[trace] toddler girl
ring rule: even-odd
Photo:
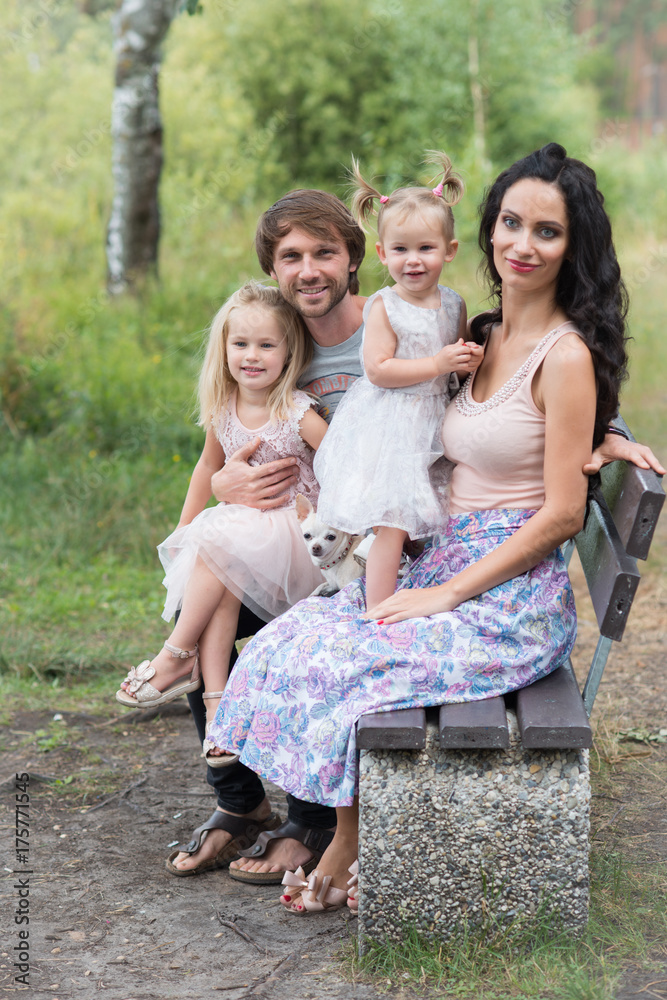
[[[157,548],[166,572],[164,583],[168,590],[163,617],[168,621],[180,606],[181,610],[174,628],[159,655],[131,669],[115,698],[124,705],[143,708],[161,705],[199,687],[199,659],[205,690],[207,725],[213,719],[227,678],[229,658],[235,638],[241,601],[266,622],[312,592],[324,580],[305,547],[294,507],[298,491],[316,505],[318,489],[313,470],[313,456],[327,429],[327,423],[311,408],[316,401],[294,387],[310,359],[312,343],[297,313],[286,303],[277,289],[250,282],[233,295],[214,317],[199,383],[200,423],[207,429],[204,447],[191,479],[177,529]],[[250,462],[258,465],[288,456],[296,456],[298,481],[290,489],[282,507],[265,511],[234,504],[222,504],[203,510],[211,495],[211,477],[235,451],[256,438],[262,439]],[[236,759],[223,754],[207,739],[204,743],[204,755],[211,766],[222,766]],[[184,660],[194,661],[183,674]]]
[[[437,283],[444,264],[454,258],[457,249],[452,208],[463,194],[463,184],[444,153],[431,152],[428,160],[440,164],[444,177],[435,189],[416,187],[399,188],[386,198],[362,178],[357,162],[352,161],[356,187],[351,208],[362,224],[378,201],[376,250],[396,284],[372,295],[364,308],[363,374],[344,395],[314,465],[321,488],[318,510],[320,519],[338,529],[358,533],[371,527],[378,529],[367,559],[366,605],[369,610],[394,593],[404,540],[425,538],[443,529],[446,519],[446,490],[450,467],[443,455],[440,431],[448,396],[449,373],[468,374],[480,365],[484,349],[464,340],[466,329],[466,305],[457,293]]]

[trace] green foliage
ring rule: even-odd
[[[599,95],[600,109],[603,114],[611,117],[620,116],[625,116],[628,78],[627,70],[620,70],[612,45],[607,39],[589,50],[581,63],[579,75],[582,81],[587,81],[594,85]]]
[[[352,11],[337,0],[288,0],[280,3],[250,0],[230,14],[225,32],[226,45],[232,44],[230,70],[254,115],[256,128],[275,133],[269,147],[270,157],[261,167],[263,183],[273,190],[290,185],[341,183],[353,152],[368,168],[384,173],[389,187],[414,176],[424,148],[444,148],[459,159],[472,160],[473,114],[469,44],[476,39],[480,55],[479,80],[486,109],[488,150],[493,160],[511,160],[548,140],[561,137],[582,145],[593,130],[596,104],[593,94],[572,82],[578,50],[564,22],[547,23],[544,3],[521,0],[501,9],[489,0],[464,5],[451,0],[428,0],[416,6],[397,0],[365,0]]]
[[[239,53],[231,69],[253,113],[257,129],[272,136],[262,168],[262,182],[277,190],[292,185],[339,182],[342,174],[341,161],[348,166],[351,151],[361,155],[389,123],[392,107],[381,96],[385,83],[391,76],[391,56],[398,36],[397,19],[393,12],[401,6],[393,2],[379,9],[371,0],[361,0],[353,9],[335,0],[321,0],[316,5],[305,0],[287,0],[278,4],[252,0],[236,8],[225,31],[231,50]]]
[[[606,207],[615,224],[616,244],[622,254],[631,241],[639,239],[643,247],[641,256],[665,246],[664,234],[667,230],[667,191],[664,184],[665,171],[667,171],[667,146],[664,141],[647,142],[639,151],[626,149],[623,142],[628,133],[628,125],[617,119],[602,123],[585,159],[596,169],[599,185],[605,196]],[[626,278],[634,289],[636,282],[626,273]]]

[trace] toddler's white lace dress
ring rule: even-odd
[[[294,508],[296,494],[300,492],[317,507],[318,487],[313,471],[313,450],[300,437],[298,431],[301,420],[314,400],[301,391],[294,391],[295,405],[286,421],[269,423],[258,429],[247,429],[238,419],[235,395],[216,423],[215,432],[227,458],[244,445],[260,436],[261,444],[250,459],[250,465],[260,465],[281,458],[296,456],[298,481],[291,487],[284,505],[277,509],[264,511],[236,504],[220,503],[201,512],[190,524],[177,529],[157,547],[165,571],[164,584],[168,591],[162,618],[169,621],[182,603],[186,585],[198,556],[241,601],[264,621],[269,621],[309,594],[323,582],[323,576],[312,562],[305,545]]]
[[[452,466],[444,457],[440,432],[448,396],[449,374],[404,388],[380,388],[363,375],[349,388],[338,407],[329,430],[317,452],[314,467],[320,487],[318,514],[325,523],[356,534],[375,526],[385,525],[405,530],[412,539],[426,538],[443,529],[447,521],[447,491]],[[383,288],[370,297],[364,308],[365,320],[376,296],[381,296],[398,342],[395,358],[410,359],[432,356],[444,346],[457,342],[462,299],[451,289],[440,285],[441,306],[435,310],[416,306],[401,299],[393,288]]]

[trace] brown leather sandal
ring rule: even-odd
[[[291,838],[299,841],[312,852],[313,857],[302,866],[305,875],[313,871],[322,855],[333,839],[334,831],[302,826],[288,819],[279,826],[261,833],[252,847],[239,851],[239,857],[255,860],[260,859],[265,853],[268,846],[273,840]],[[282,885],[286,870],[271,872],[256,872],[239,869],[229,869],[229,876],[235,880],[256,885]]]
[[[280,816],[272,811],[264,821],[229,814],[216,809],[206,822],[194,830],[190,843],[179,847],[171,853],[165,863],[167,870],[172,874],[178,876],[192,876],[211,870],[215,870],[228,867],[231,861],[239,858],[240,850],[248,847],[257,841],[258,837],[280,826]],[[192,869],[179,869],[173,863],[179,853],[194,854],[199,850],[208,832],[215,829],[221,829],[230,833],[233,839],[227,843],[215,857],[203,860]]]

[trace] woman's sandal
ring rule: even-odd
[[[198,689],[201,684],[198,645],[192,650],[184,650],[165,642],[164,646],[174,658],[187,659],[194,657],[194,663],[188,679],[178,679],[163,691],[158,690],[149,681],[157,673],[150,660],[145,660],[136,667],[132,667],[123,683],[127,683],[127,691],[121,687],[116,693],[116,701],[127,707],[146,709],[166,704],[178,697]]]
[[[357,859],[348,869],[352,877],[348,880],[347,901],[347,905],[351,912],[355,914],[358,913],[359,899],[359,891],[358,880],[359,864]]]
[[[203,751],[201,755],[206,761],[209,766],[213,768],[223,768],[235,763],[239,760],[239,755],[225,752],[221,754],[212,754],[211,750],[221,750],[214,741],[208,738],[209,729],[213,723],[207,721],[206,725],[205,738],[202,744]],[[207,692],[202,695],[203,700],[217,698],[218,702],[222,696],[223,692]]]
[[[306,873],[303,867],[299,866],[294,873],[286,870],[282,879],[282,884],[288,887],[287,891],[280,896],[280,902],[283,907],[293,912],[300,913],[303,908],[300,901],[303,891],[307,888]]]
[[[298,891],[291,893],[289,904],[283,901],[287,896],[281,897],[281,902],[291,912],[302,916],[307,912],[321,912],[339,909],[345,906],[348,896],[347,890],[339,889],[331,886],[331,875],[321,875],[317,870],[312,872],[306,882],[303,870],[300,866],[295,872],[286,872],[282,883]],[[300,893],[300,904],[297,897]]]

